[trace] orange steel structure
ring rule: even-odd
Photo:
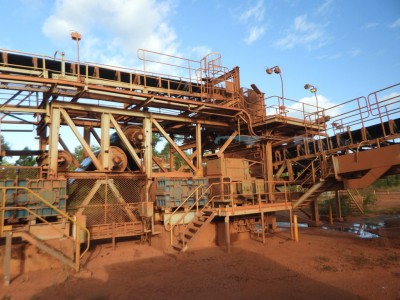
[[[2,132],[25,130],[26,125],[32,126],[39,142],[37,150],[1,149],[1,156],[37,155],[37,171],[34,175],[24,175],[24,192],[17,188],[21,178],[21,167],[3,168],[2,179],[1,234],[22,236],[63,260],[69,261],[43,241],[50,236],[73,236],[71,267],[79,268],[81,242],[89,247],[90,240],[126,236],[139,236],[145,241],[158,234],[169,236],[169,245],[180,251],[185,251],[209,224],[222,223],[225,230],[224,241],[229,252],[231,231],[253,231],[259,223],[259,235],[265,240],[265,231],[276,227],[275,212],[288,211],[292,222],[293,210],[303,210],[315,224],[319,222],[317,197],[323,192],[366,187],[383,176],[400,172],[400,125],[399,84],[372,93],[328,108],[323,108],[277,96],[266,97],[254,84],[251,88],[241,88],[239,68],[227,69],[222,65],[219,53],[212,53],[197,61],[140,49],[137,56],[143,61],[143,71],[86,63],[0,49],[0,107]],[[160,136],[170,147],[168,158],[155,154],[154,136]],[[79,161],[71,154],[70,136],[74,136],[82,147],[85,160]],[[65,204],[58,196],[50,201],[44,192],[59,193],[65,189]],[[170,75],[150,71],[154,65],[169,70]],[[32,200],[22,203],[16,200],[21,194]],[[41,211],[28,205],[34,202],[40,203]],[[51,221],[43,207],[51,209]],[[10,188],[7,180],[12,180],[15,191]],[[27,210],[28,214],[18,214],[18,210]],[[98,144],[98,151],[93,151],[93,144]],[[61,190],[52,190],[56,183]],[[184,163],[178,166],[177,157]]]

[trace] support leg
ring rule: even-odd
[[[336,191],[336,217],[337,217],[339,222],[342,222],[343,221],[341,207],[340,192],[338,191]]]
[[[226,247],[227,253],[230,253],[230,231],[229,220],[229,216],[226,216],[225,219],[225,231],[226,243]]]
[[[298,224],[297,215],[295,215],[293,216],[294,230],[294,241],[298,242],[299,241],[298,230]]]
[[[266,230],[264,218],[264,213],[261,213],[261,217],[262,229],[262,242],[265,243],[265,230]]]
[[[10,273],[11,267],[10,269],[11,259],[11,253],[12,237],[12,233],[11,231],[7,231],[6,233],[5,231],[6,241],[6,245],[4,263],[4,283],[7,287],[10,283]]]

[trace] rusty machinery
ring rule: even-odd
[[[352,110],[335,115],[339,106],[325,109],[281,97],[267,97],[253,84],[249,90],[240,86],[239,68],[228,69],[223,67],[219,53],[211,53],[199,61],[180,58],[139,49],[138,55],[145,65],[159,63],[175,69],[170,75],[61,60],[50,57],[7,51],[0,51],[0,73],[2,132],[15,125],[34,124],[39,142],[39,149],[30,151],[2,150],[1,155],[38,155],[38,172],[32,175],[20,177],[21,167],[3,173],[1,184],[7,197],[3,201],[3,208],[24,205],[28,207],[45,206],[32,198],[21,198],[19,190],[7,190],[6,186],[22,186],[35,190],[70,216],[83,215],[92,239],[135,235],[148,237],[155,233],[156,223],[164,224],[165,231],[174,232],[177,224],[187,224],[170,244],[179,250],[186,249],[198,232],[216,216],[224,218],[227,231],[232,220],[236,231],[251,230],[252,225],[259,220],[265,225],[264,216],[274,226],[274,211],[301,209],[317,222],[318,216],[317,197],[324,191],[367,186],[385,174],[398,172],[400,163],[399,152],[399,97],[381,98],[382,94],[398,89],[400,84],[345,103]],[[59,135],[62,126],[81,144],[85,159],[79,163],[71,154],[67,136]],[[154,134],[161,136],[170,146],[168,158],[157,156],[153,151],[154,145],[152,139]],[[3,214],[2,223],[27,217],[16,210]],[[370,155],[386,157],[380,163],[369,165]],[[58,211],[48,210],[45,214],[37,210],[38,215],[46,217],[59,215]],[[99,146],[99,150],[92,151],[93,139]],[[176,164],[176,157],[180,157],[181,165]]]

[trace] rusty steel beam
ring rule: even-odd
[[[69,93],[62,92],[60,88],[58,92],[59,95],[71,97],[76,100],[79,97],[113,101],[119,101],[131,103],[140,104],[137,98],[136,103],[132,100],[136,97],[146,100],[150,98],[154,98],[153,103],[161,103],[162,107],[179,108],[185,107],[189,109],[196,109],[203,106],[202,113],[212,113],[206,110],[216,110],[221,109],[225,112],[230,112],[230,116],[242,111],[243,109],[210,103],[194,101],[189,99],[173,98],[174,102],[171,102],[171,97],[141,93],[128,90],[117,89],[112,87],[102,86],[98,86],[94,84],[87,84],[76,81],[71,81],[58,79],[40,78],[30,76],[18,75],[12,75],[0,73],[0,80],[7,80],[19,83],[41,84],[43,86],[47,86],[47,93],[53,87],[63,87],[71,89],[75,91],[83,91],[82,93],[78,92]],[[101,97],[102,94],[106,96],[108,92],[109,97]],[[153,106],[156,107],[160,107],[160,104]]]
[[[335,172],[338,177],[343,179],[346,189],[357,188],[366,188],[385,174],[388,170],[394,166],[400,165],[400,144],[395,145],[389,146],[349,154],[341,156],[333,157],[333,160],[335,168]]]

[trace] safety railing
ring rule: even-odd
[[[232,97],[231,90],[239,91],[239,87],[234,87],[232,80],[232,73],[220,65],[220,57],[211,59],[207,56],[201,62],[176,56],[140,49],[138,51],[138,58],[143,61],[143,70],[134,69],[87,62],[78,62],[65,59],[64,54],[60,58],[56,54],[52,57],[10,50],[0,49],[0,67],[11,73],[63,80],[74,82],[78,85],[91,84],[109,88],[120,88],[126,90],[146,93],[150,92],[159,93],[163,95],[189,95],[202,101],[206,99],[218,99],[222,103],[228,102],[227,100],[237,98],[237,91]],[[113,102],[101,100],[103,106],[116,106]],[[37,86],[36,90],[46,92],[46,87]],[[215,76],[212,78],[204,78],[204,76]],[[152,57],[159,55],[160,59]],[[168,69],[168,74],[162,71]],[[205,67],[203,61],[208,62]]]
[[[382,132],[384,136],[388,135],[389,133],[387,128],[385,128],[384,123],[395,119],[400,118],[400,83],[396,84],[369,94],[367,98],[371,113],[371,118],[369,121],[379,120],[382,126]]]
[[[310,115],[314,115],[317,110],[317,106],[312,104],[307,103],[286,98],[282,99],[282,97],[278,96],[271,96],[264,98],[264,101],[266,109],[267,118],[272,116],[291,119],[301,121],[305,124],[316,123],[310,119]]]
[[[178,56],[142,49],[138,49],[137,54],[138,58],[143,62],[143,66],[144,74],[148,74],[149,71],[151,74],[164,77],[169,77],[171,76],[177,79],[183,79],[186,81],[199,83],[203,80],[196,75],[196,70],[200,69],[200,62],[195,60],[184,58]],[[166,74],[151,71],[151,69],[161,69],[167,67],[172,73]],[[153,66],[148,64],[152,62]]]
[[[213,192],[213,187],[219,187],[223,192],[214,195],[201,207],[208,207],[215,208],[214,203],[219,203],[222,201],[229,201],[226,203],[235,208],[235,199],[242,198],[256,198],[254,204],[267,200],[269,193],[267,187],[273,185],[278,187],[283,185],[283,191],[274,191],[274,196],[282,194],[285,203],[289,201],[288,194],[291,190],[291,181],[263,181],[258,180],[257,182],[251,182],[253,189],[253,185],[258,185],[258,188],[254,187],[256,191],[252,190],[250,193],[238,193],[233,191],[236,190],[238,184],[242,184],[242,181],[218,182],[211,183],[203,192],[200,196],[196,196],[196,199],[192,205],[188,207],[185,207],[186,214],[184,214],[176,221],[172,222],[172,217],[183,210],[181,210],[192,196],[199,191],[199,189],[205,186],[201,185],[194,189],[169,216],[164,225],[166,230],[169,231],[173,228],[173,223],[179,224],[183,221],[187,213],[191,212],[196,205],[196,212],[199,212],[199,201],[206,195]],[[166,225],[170,225],[169,229]],[[225,185],[229,188],[224,188]]]
[[[201,184],[195,188],[181,203],[178,207],[176,207],[174,211],[169,215],[169,219],[164,223],[165,229],[170,232],[173,228],[173,224],[172,220],[173,216],[177,214],[187,203],[192,197],[192,196],[196,194],[195,200],[193,204],[186,209],[186,211],[191,211],[195,205],[196,207],[196,211],[198,211],[199,204],[198,200],[205,196],[207,191],[209,191],[211,184],[205,191],[204,190],[199,198],[198,193],[199,189],[203,188],[205,184]],[[170,228],[165,227],[168,223],[170,226]]]
[[[329,127],[328,125],[327,131],[330,135],[334,135],[338,133],[342,133],[348,130],[349,128],[354,129],[364,127],[370,115],[369,107],[367,101],[366,97],[359,97],[339,104],[326,109],[325,111],[328,116],[330,116]]]
[[[357,208],[357,210],[363,214],[364,214],[364,208],[363,204],[364,198],[360,193],[358,189],[348,189],[346,190],[348,194],[350,199],[354,204]]]
[[[75,253],[76,271],[79,271],[79,262],[82,257],[88,252],[90,245],[90,233],[88,229],[68,215],[68,214],[52,204],[45,199],[41,196],[26,187],[17,186],[19,187],[0,187],[2,198],[0,218],[0,236],[3,236],[5,223],[5,214],[6,210],[11,210],[15,209],[20,210],[24,210],[28,212],[43,222],[50,225],[57,231],[61,233],[68,238],[72,238],[70,236],[66,236],[63,232],[58,230],[55,226],[36,213],[31,209],[27,207],[12,207],[6,206],[6,200],[7,190],[16,190],[14,191],[22,190],[30,194],[36,199],[48,207],[54,210],[60,215],[68,220],[76,226]],[[86,247],[81,254],[80,247],[80,235],[82,231],[86,233]]]

